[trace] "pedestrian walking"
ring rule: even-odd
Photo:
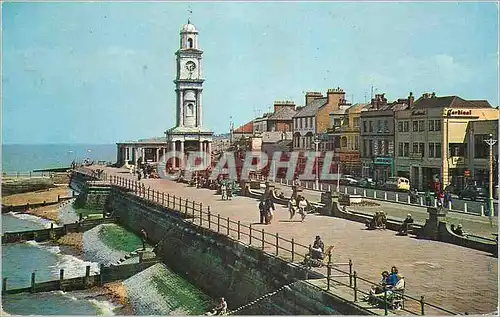
[[[264,224],[265,218],[265,200],[263,199],[262,198],[259,204],[260,220],[260,224]]]
[[[142,228],[140,233],[141,237],[142,244],[143,248],[143,250],[146,250],[146,248],[147,234],[144,228]]]

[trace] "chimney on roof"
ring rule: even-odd
[[[294,102],[292,101],[285,100],[283,101],[275,101],[274,104],[274,114],[282,108],[286,107],[290,107],[291,109],[295,109],[296,106]]]
[[[322,93],[318,92],[306,92],[305,99],[305,106],[308,106],[311,102],[315,100],[323,97]]]
[[[327,102],[329,105],[333,105],[332,111],[333,110],[337,110],[342,105],[346,105],[347,103],[345,99],[345,94],[344,90],[339,87],[331,89],[327,89]],[[336,102],[334,102],[334,98],[338,98]]]
[[[377,109],[377,110],[381,107],[387,105],[387,100],[385,97],[385,93],[381,94],[376,94],[374,99],[371,100],[371,108]]]
[[[413,107],[414,99],[413,93],[411,92],[410,91],[408,98],[408,105],[410,108]]]
[[[423,93],[422,96],[423,99],[427,99],[431,98],[431,94],[429,93]]]
[[[436,96],[435,92],[433,92],[432,91],[431,98],[435,98]]]

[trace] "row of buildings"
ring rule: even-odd
[[[488,181],[489,174],[489,146],[483,141],[489,138],[490,132],[497,139],[499,108],[494,108],[485,100],[466,100],[458,96],[437,96],[433,93],[426,93],[416,99],[411,92],[408,97],[392,101],[388,101],[384,94],[376,94],[370,103],[351,104],[345,100],[346,92],[339,88],[327,90],[326,96],[319,92],[306,92],[304,106],[297,106],[293,101],[275,101],[273,111],[253,120],[230,132],[233,141],[243,138],[252,139],[253,150],[261,150],[270,155],[276,151],[303,151],[308,150],[333,151],[342,173],[371,178],[382,181],[393,176],[403,176],[409,179],[413,187],[424,189],[437,179],[444,185],[452,185],[459,190],[472,180],[484,186]],[[497,163],[497,150],[495,146],[494,155]]]

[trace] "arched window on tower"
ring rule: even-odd
[[[192,38],[188,38],[188,48],[193,48],[193,39]]]
[[[347,146],[347,137],[343,136],[342,138],[341,136],[341,146],[342,148],[346,148]]]
[[[193,116],[193,110],[194,108],[193,103],[192,105],[191,103],[187,105],[187,109],[186,116]]]

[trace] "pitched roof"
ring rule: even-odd
[[[308,105],[296,113],[293,117],[304,117],[313,116],[317,113],[318,109],[327,104],[327,97],[322,97],[324,98],[319,98],[314,100]]]
[[[360,111],[369,106],[370,106],[370,104],[362,103],[357,103],[345,110],[346,115],[348,113],[352,113],[356,111],[360,112]]]
[[[414,102],[413,107],[416,108],[487,108],[491,107],[488,101],[484,100],[465,100],[460,97],[456,96],[445,96],[441,97],[431,97],[427,98],[421,97]]]
[[[233,133],[252,133],[253,131],[253,121],[251,121],[241,126],[236,129],[235,129]]]
[[[293,116],[298,112],[292,107],[282,107],[282,108],[272,114],[268,119],[271,120],[292,120]]]

